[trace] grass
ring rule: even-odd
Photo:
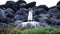
[[[12,28],[10,25],[9,28],[8,27],[7,32],[3,32],[0,34],[60,34],[60,28],[53,28],[41,27],[37,28],[29,29],[22,30],[22,31],[18,29],[14,29],[13,25]]]

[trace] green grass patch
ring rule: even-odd
[[[7,32],[3,32],[0,34],[60,34],[60,28],[54,28],[42,27],[30,29],[26,29],[21,31],[22,30],[16,29],[12,26],[11,28],[11,24],[7,30]]]

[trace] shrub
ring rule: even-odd
[[[26,29],[22,31],[18,29],[14,30],[13,29],[12,27],[10,30],[8,30],[6,34],[60,34],[60,28],[51,28],[43,27],[39,27],[39,28],[27,29]],[[11,32],[11,30],[12,30],[12,31]]]

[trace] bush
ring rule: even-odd
[[[10,30],[8,30],[6,34],[60,34],[60,28],[51,28],[43,27],[39,27],[39,28],[27,29],[26,29],[22,31],[17,29],[15,30],[14,31],[12,27]],[[11,32],[11,30],[12,30],[12,31]]]

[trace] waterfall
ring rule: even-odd
[[[32,11],[34,10],[30,10],[28,16],[28,21],[31,20],[32,21],[33,20],[33,16]]]
[[[28,21],[27,22],[23,22],[17,25],[16,28],[18,28],[20,26],[24,28],[25,27],[26,29],[26,27],[28,28],[33,27],[31,28],[35,27],[34,28],[42,26],[49,27],[50,27],[50,26],[44,23],[40,23],[40,22],[33,21],[33,12],[32,14],[33,10],[29,10],[28,19]],[[28,24],[29,24],[29,25],[28,26]],[[29,26],[31,27],[28,27]]]

